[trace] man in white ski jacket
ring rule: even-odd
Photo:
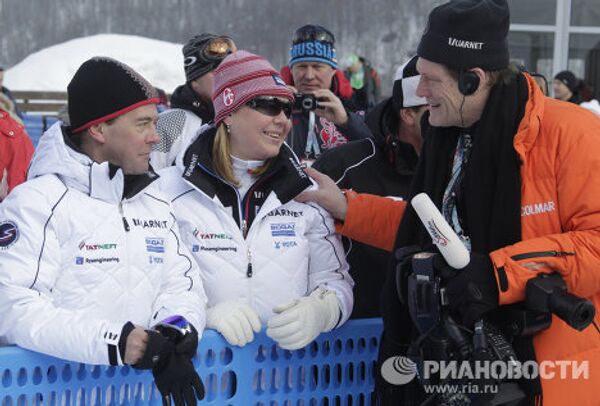
[[[157,101],[153,87],[131,68],[113,59],[97,57],[89,60],[80,67],[68,87],[70,128],[56,123],[42,137],[29,170],[29,180],[15,189],[0,206],[0,334],[9,342],[25,348],[77,362],[117,365],[130,364],[137,368],[152,369],[159,389],[165,398],[173,394],[176,400],[184,398],[188,404],[195,404],[194,387],[199,398],[204,390],[189,358],[195,354],[198,336],[205,326],[205,297],[197,266],[180,240],[178,228],[169,203],[158,192],[155,181],[158,177],[148,166],[150,147],[159,140],[155,129]],[[174,376],[175,369],[179,374],[176,382]]]

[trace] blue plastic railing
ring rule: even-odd
[[[58,120],[56,117],[45,115],[24,114],[23,121],[27,132],[31,139],[34,146],[37,146],[39,139],[43,133],[47,129]]]
[[[381,319],[350,320],[341,328],[320,336],[306,348],[295,351],[282,350],[263,333],[258,334],[254,341],[243,348],[231,347],[215,331],[206,331],[201,340],[194,364],[206,387],[206,395],[200,405],[273,406],[370,405],[374,381],[374,370],[382,326]],[[127,367],[96,366],[66,361],[12,346],[0,348],[0,406],[15,406],[144,405],[163,405],[154,384],[151,373]]]

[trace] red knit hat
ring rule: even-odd
[[[214,71],[213,93],[212,97],[215,113],[214,121],[217,126],[226,116],[257,96],[276,96],[286,98],[293,102],[294,98],[293,92],[288,88],[278,73],[268,61],[262,57],[246,51],[240,50],[227,56]]]

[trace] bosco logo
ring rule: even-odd
[[[18,240],[19,234],[16,224],[11,221],[6,221],[1,223],[0,224],[0,249],[6,249],[12,245]]]

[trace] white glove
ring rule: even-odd
[[[334,292],[319,288],[309,295],[282,306],[278,306],[273,309],[275,315],[269,319],[266,333],[284,349],[293,350],[304,347],[315,339],[320,333],[332,330],[336,325],[340,316],[340,310],[337,297]]]
[[[254,340],[254,333],[258,333],[261,329],[261,322],[256,312],[246,304],[239,301],[225,301],[207,309],[207,321],[206,326],[211,329],[214,329],[221,333],[229,344],[242,347]]]

